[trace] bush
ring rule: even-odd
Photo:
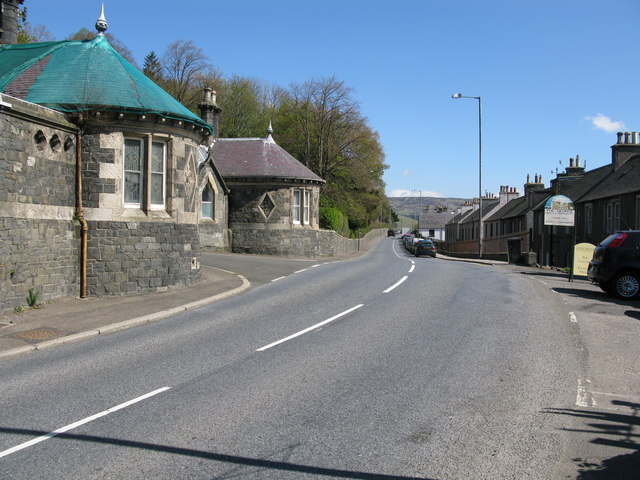
[[[321,228],[333,230],[345,236],[349,236],[348,218],[339,210],[332,207],[320,207],[319,212],[319,219]]]

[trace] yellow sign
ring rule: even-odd
[[[573,275],[582,276],[587,276],[587,271],[590,260],[591,261],[595,247],[596,246],[588,243],[581,243],[574,246],[574,254],[573,271]]]

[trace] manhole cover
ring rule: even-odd
[[[47,328],[39,328],[16,333],[14,336],[17,338],[29,341],[49,340],[60,337],[66,335],[67,332],[59,330]]]

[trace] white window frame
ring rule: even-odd
[[[145,161],[145,142],[140,138],[131,138],[125,137],[123,145],[123,176],[122,181],[123,197],[122,195],[123,203],[125,208],[141,208],[145,189],[144,187],[145,181],[144,169]],[[126,153],[126,146],[127,142],[138,142],[140,149],[139,170],[127,170]],[[139,175],[139,186],[138,197],[137,202],[127,201],[126,196],[127,193],[126,188],[126,181],[127,173],[134,173]]]
[[[298,189],[293,189],[292,206],[292,216],[293,224],[301,224],[301,208],[302,194],[302,190]]]
[[[303,223],[306,225],[310,225],[310,217],[311,211],[310,207],[311,203],[311,194],[310,190],[306,189],[303,192]]]
[[[201,195],[201,218],[206,219],[215,220],[215,191],[209,182],[207,182],[202,190]],[[205,201],[203,197],[205,192],[208,189],[211,193],[211,201]],[[204,209],[205,205],[210,205],[210,214],[205,214]]]
[[[125,208],[140,209],[147,208],[150,210],[166,210],[167,188],[167,155],[168,145],[166,141],[160,140],[148,136],[146,137],[125,137],[123,144],[123,164],[122,168],[123,174],[122,185],[123,195],[122,193],[123,204]],[[135,142],[139,144],[140,148],[140,159],[139,170],[126,170],[126,146],[127,142]],[[139,196],[138,201],[133,202],[126,199],[126,181],[127,173],[134,173],[139,175]],[[152,197],[153,179],[158,177],[159,175],[161,179],[162,193],[162,202],[155,201]],[[160,170],[154,170],[153,160],[152,157],[154,148],[158,146],[162,146],[162,165]]]
[[[166,196],[167,184],[166,180],[167,146],[166,142],[154,140],[151,140],[151,147],[152,153],[149,157],[149,183],[148,187],[149,191],[149,199],[150,209],[155,210],[164,210],[166,203]],[[158,176],[160,176],[162,180],[162,203],[154,202],[152,197],[153,179]],[[152,157],[154,148],[157,146],[161,146],[162,150],[162,168],[158,171],[153,170],[154,164]]]

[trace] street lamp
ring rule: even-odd
[[[480,96],[465,96],[460,93],[455,93],[451,97],[455,99],[465,98],[469,98],[478,100],[479,130],[478,138],[479,144],[479,193],[478,197],[479,199],[479,224],[478,247],[478,254],[480,259],[482,257],[483,245],[483,228],[482,205],[482,104]]]
[[[422,212],[422,201],[421,190],[419,190],[419,196],[420,200],[419,205],[419,210],[417,216],[417,228],[418,234],[420,231],[420,216]],[[412,192],[414,192],[417,190],[413,189]],[[414,214],[416,209],[414,206]]]

